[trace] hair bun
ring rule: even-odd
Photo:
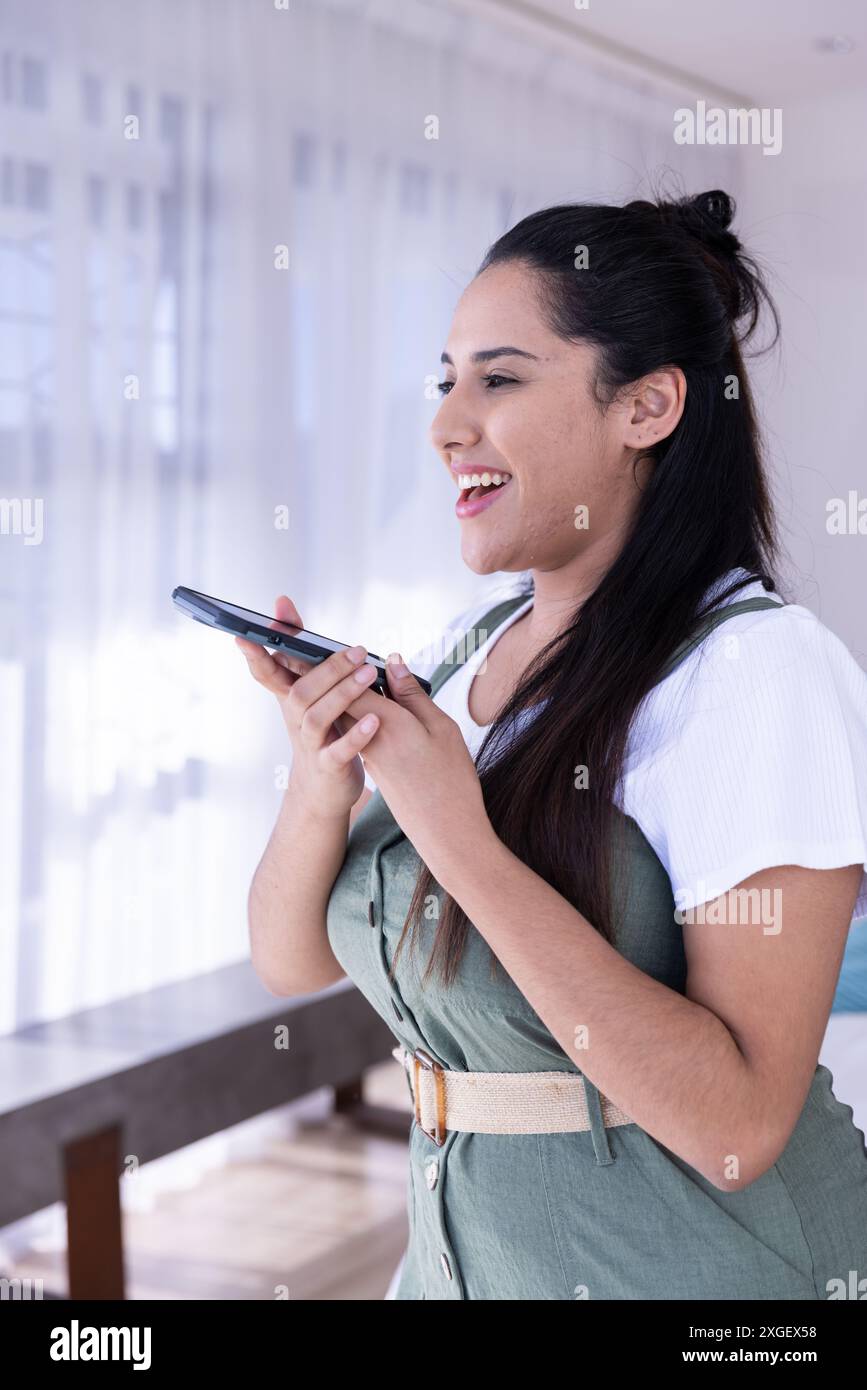
[[[734,200],[724,190],[714,189],[691,196],[685,196],[669,201],[661,201],[655,205],[645,204],[633,204],[633,206],[655,207],[656,213],[664,222],[677,227],[717,256],[730,260],[737,257],[741,250],[741,245],[735,233],[729,230],[736,208]]]
[[[745,253],[737,234],[730,229],[736,210],[735,200],[722,189],[713,189],[695,195],[655,201],[635,200],[625,205],[624,211],[639,218],[656,220],[682,243],[683,239],[698,252],[716,282],[721,301],[732,325],[744,322],[737,339],[742,342],[751,337],[756,328],[762,304],[767,304],[778,335],[779,324],[776,312],[755,260]]]
[[[734,217],[735,207],[734,201],[725,191],[717,189],[696,195],[692,200],[692,205],[705,217],[723,231],[728,229]]]
[[[719,254],[736,255],[740,250],[740,243],[734,233],[729,230],[735,211],[735,201],[723,190],[715,189],[681,200],[674,204],[675,212],[685,230],[712,247]]]

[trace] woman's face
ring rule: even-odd
[[[633,474],[636,434],[632,408],[615,405],[602,414],[592,395],[595,348],[562,340],[546,326],[534,293],[535,273],[517,262],[491,265],[470,283],[457,305],[443,358],[445,393],[431,427],[432,441],[453,476],[455,499],[467,497],[460,489],[461,474],[509,474],[506,486],[490,489],[492,500],[472,514],[459,516],[463,560],[476,573],[558,569],[595,549],[601,564],[607,554],[609,563],[623,541],[640,493]]]

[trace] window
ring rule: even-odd
[[[82,78],[82,96],[84,119],[91,124],[98,125],[102,123],[103,117],[103,91],[102,84],[98,78],[91,74],[84,74]]]
[[[144,225],[144,200],[143,191],[140,185],[130,182],[126,187],[125,195],[126,223],[128,231],[140,231]]]
[[[34,163],[25,163],[24,168],[24,204],[31,211],[48,212],[50,204],[50,189],[51,175],[48,166]]]
[[[47,105],[47,70],[44,62],[30,57],[22,57],[20,65],[20,101],[23,106],[36,110],[44,110]]]
[[[107,194],[105,180],[98,176],[89,176],[87,180],[86,191],[87,215],[90,226],[97,229],[101,229],[105,226]]]

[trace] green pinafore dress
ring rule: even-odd
[[[583,1076],[592,1128],[584,1132],[505,1135],[450,1131],[441,1147],[411,1119],[408,1191],[409,1240],[396,1299],[572,1300],[577,1299],[726,1300],[818,1300],[867,1276],[867,1149],[850,1107],[835,1099],[829,1069],[818,1064],[797,1126],[774,1166],[741,1191],[725,1193],[635,1124],[604,1127],[599,1090]],[[377,790],[351,828],[345,859],[330,896],[327,919],[329,941],[337,960],[407,1050],[422,1047],[450,1070],[496,1072],[579,1071],[499,964],[492,978],[488,943],[471,925],[458,977],[449,989],[434,978],[420,985],[437,921],[425,921],[416,953],[405,944],[393,984],[387,976],[413,891],[420,860]],[[685,993],[686,959],[669,876],[636,822],[623,814],[625,836],[616,867],[625,885],[614,944],[634,965],[673,990]],[[673,657],[659,679],[670,673],[713,627],[737,613],[776,605],[776,600],[758,598],[733,603],[708,615]],[[502,602],[480,621],[477,631],[492,632],[525,598],[519,596]],[[431,678],[434,693],[473,647],[470,639],[443,662]]]

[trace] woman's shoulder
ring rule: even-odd
[[[784,606],[733,615],[714,629],[646,699],[630,736],[622,793],[624,809],[635,818],[662,859],[676,888],[689,892],[697,877],[709,872],[720,892],[762,867],[786,862],[824,869],[867,860],[867,676],[841,639],[809,609],[789,602]],[[865,874],[855,915],[867,912],[867,878]]]
[[[768,597],[775,606],[736,612],[717,623],[664,679],[649,692],[638,712],[633,730],[647,757],[663,748],[675,735],[682,735],[693,721],[700,724],[703,735],[715,719],[722,727],[735,722],[747,712],[764,710],[764,723],[771,723],[782,715],[798,724],[811,717],[820,719],[842,705],[854,719],[867,722],[867,675],[839,636],[808,608],[764,592],[759,581],[729,598],[724,606],[734,606],[744,598]]]

